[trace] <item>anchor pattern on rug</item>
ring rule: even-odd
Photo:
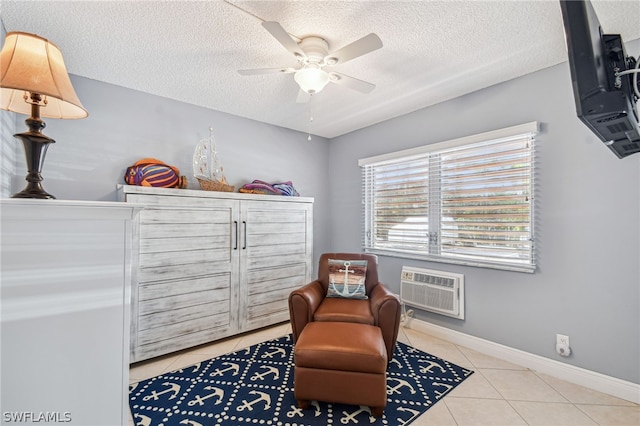
[[[372,417],[369,407],[311,401],[308,409],[303,410],[298,407],[294,397],[292,336],[288,335],[244,349],[130,385],[129,392],[132,416],[135,426],[236,426],[257,424],[272,425],[309,426],[344,425],[407,426],[470,375],[471,371],[399,342],[387,371],[387,407],[382,418]]]

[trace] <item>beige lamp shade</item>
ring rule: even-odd
[[[4,45],[0,54],[0,108],[27,115],[31,115],[31,104],[25,100],[25,92],[37,93],[46,97],[46,104],[41,101],[40,116],[45,117],[67,119],[77,119],[87,117],[88,113],[82,105],[75,92],[67,72],[61,52],[57,46],[48,40],[36,35],[22,32],[10,32],[6,36]]]

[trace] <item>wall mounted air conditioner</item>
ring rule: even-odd
[[[401,274],[401,300],[404,304],[428,311],[464,320],[464,275],[455,273],[403,266]]]

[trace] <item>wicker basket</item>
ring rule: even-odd
[[[208,191],[231,192],[233,192],[235,188],[234,186],[227,184],[226,180],[220,181],[216,181],[206,180],[198,178],[198,180],[202,189]]]

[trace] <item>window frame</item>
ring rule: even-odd
[[[469,136],[447,141],[360,159],[357,164],[362,168],[362,202],[363,206],[362,217],[362,245],[364,251],[381,255],[446,263],[530,273],[534,273],[536,269],[535,194],[536,187],[535,182],[536,158],[535,137],[539,132],[538,121]],[[510,140],[520,140],[530,140],[528,158],[528,174],[524,175],[522,181],[526,183],[528,191],[528,220],[525,227],[528,231],[521,241],[526,248],[521,255],[528,257],[517,260],[505,260],[498,257],[484,256],[486,258],[458,257],[451,253],[441,253],[441,239],[443,227],[442,214],[442,185],[439,179],[441,175],[440,155],[449,155],[450,151],[473,145],[497,143],[506,143]],[[376,242],[376,236],[371,233],[380,227],[374,227],[373,203],[383,197],[376,198],[372,180],[372,167],[383,166],[427,157],[433,165],[428,172],[428,224],[428,235],[422,245],[428,247],[426,251],[398,248],[399,244],[395,247],[387,242],[386,247]],[[377,223],[388,225],[384,220]]]

